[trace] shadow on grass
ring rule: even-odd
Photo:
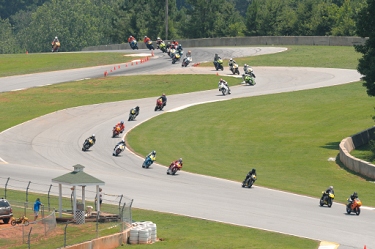
[[[336,159],[335,161],[337,165],[339,165],[340,168],[346,171],[351,174],[355,175],[367,181],[372,182],[375,180],[371,178],[369,178],[358,173],[348,168],[340,161],[339,154],[337,154]]]
[[[323,146],[319,146],[322,148],[334,150],[339,150],[339,146],[340,142],[329,142],[331,143],[327,143]]]

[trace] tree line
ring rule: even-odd
[[[130,34],[141,40],[146,35],[154,40],[158,37],[172,39],[177,39],[252,36],[300,36],[322,36],[326,35],[341,36],[356,36],[356,20],[359,12],[366,4],[366,0],[167,0],[20,0],[13,0],[11,5],[8,0],[0,0],[0,53],[39,52],[45,52],[50,50],[50,43],[54,37],[58,36],[62,44],[61,51],[79,51],[83,47],[126,42]],[[168,15],[166,23],[166,5],[168,1]],[[168,22],[168,30],[165,29]]]

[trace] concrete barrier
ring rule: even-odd
[[[339,149],[339,156],[340,160],[346,167],[362,176],[370,179],[375,180],[375,165],[372,164],[354,157],[350,153],[351,151],[360,146],[367,144],[371,139],[375,139],[375,126],[368,129],[358,133],[350,137],[345,138],[340,142]]]
[[[65,247],[65,248],[70,249],[100,249],[104,248],[108,249],[117,248],[123,245],[123,244],[127,244],[128,236],[129,238],[129,233],[130,229],[127,229],[126,231],[119,233],[102,237],[81,243],[70,246]]]
[[[251,36],[249,37],[233,37],[211,38],[189,39],[178,39],[179,43],[181,43],[183,47],[202,47],[225,46],[244,46],[267,45],[311,45],[334,46],[351,46],[365,43],[366,38],[347,36]],[[122,44],[115,44],[94,46],[83,48],[82,51],[114,50],[118,50],[131,49],[129,43],[124,43]],[[141,39],[138,43],[138,48],[143,49],[147,48]]]

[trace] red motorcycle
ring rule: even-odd
[[[164,107],[162,98],[158,98],[156,102],[155,111],[159,110],[162,111]]]
[[[112,136],[113,138],[117,136],[121,133],[121,127],[117,125],[117,127],[116,125],[113,129],[113,133]]]
[[[182,165],[178,162],[172,162],[167,171],[167,174],[175,175],[177,171],[181,169],[182,167]]]

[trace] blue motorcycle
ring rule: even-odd
[[[156,160],[156,156],[152,155],[151,156],[147,156],[145,159],[145,160],[142,165],[142,168],[149,168],[152,163]]]

